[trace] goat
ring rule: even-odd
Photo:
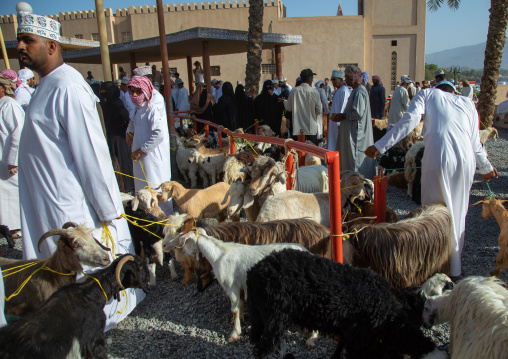
[[[247,304],[251,322],[250,340],[254,345],[253,353],[255,358],[265,358],[280,343],[284,333],[291,323],[313,330],[339,336],[339,342],[332,358],[339,358],[345,346],[348,358],[401,358],[405,354],[426,358],[428,354],[437,355],[438,351],[430,338],[426,338],[416,325],[410,321],[404,308],[394,295],[385,279],[371,270],[345,265],[305,252],[286,249],[267,256],[252,267],[247,273]],[[439,357],[445,357],[444,351]]]
[[[182,145],[179,145],[177,151],[176,158],[177,166],[185,181],[190,184],[191,188],[197,188],[197,178],[196,174],[199,169],[197,163],[193,163],[190,159],[195,151],[196,152],[198,151],[193,148],[186,148]],[[203,170],[200,170],[200,174],[202,178],[206,176]]]
[[[394,171],[388,175],[388,184],[392,186],[404,189],[407,189],[408,185],[408,183],[406,179],[403,171]]]
[[[413,183],[412,184],[412,189],[411,198],[415,203],[420,204],[421,204],[421,189],[422,167],[422,162],[424,154],[425,148],[421,148],[417,153],[415,157],[415,164],[416,170]]]
[[[480,141],[484,147],[486,143],[486,142],[488,139],[492,139],[496,140],[496,138],[499,138],[498,132],[496,128],[492,127],[488,127],[484,129],[479,131],[480,139]]]
[[[6,240],[10,248],[14,248],[15,244],[15,242],[7,225],[0,225],[0,233]]]
[[[403,169],[405,165],[405,158],[408,151],[407,149],[399,147],[392,147],[383,154],[378,156],[377,161],[379,165],[385,170],[392,169]]]
[[[416,167],[415,161],[417,153],[420,149],[425,147],[424,141],[418,141],[409,149],[406,155],[405,162],[405,166],[404,175],[408,184],[407,196],[412,197],[413,183],[416,175],[416,171],[415,167]]]
[[[83,271],[82,264],[94,267],[104,267],[110,263],[108,249],[91,236],[93,229],[87,228],[83,225],[78,225],[72,222],[66,222],[62,229],[54,229],[47,232],[40,238],[38,245],[39,251],[45,239],[58,234],[57,248],[53,255],[46,260],[19,260],[0,258],[0,264],[4,278],[5,294],[7,298],[17,291],[23,283],[31,277],[18,295],[14,296],[5,302],[5,313],[20,316],[24,315],[36,309],[59,288],[76,281],[76,272]],[[21,266],[25,269],[7,275],[10,270]]]
[[[450,322],[450,353],[452,359],[475,359],[480,358],[491,359],[506,358],[508,351],[508,343],[506,339],[508,335],[508,292],[500,281],[492,277],[488,278],[480,277],[467,277],[457,283],[453,289],[440,296],[429,298],[425,304],[423,319],[425,326],[429,329],[432,325],[446,322]]]
[[[152,222],[159,222],[159,219],[153,215],[142,210],[135,209],[134,202],[127,204],[124,210],[126,215],[131,216],[136,218],[129,218],[128,225],[131,236],[136,256],[137,255],[147,262],[150,273],[149,285],[156,285],[156,264],[163,265],[164,255],[162,248],[163,229],[164,225],[159,223],[149,223]],[[138,222],[139,225],[143,226],[142,228],[131,222]],[[146,220],[151,222],[139,221],[135,219]],[[170,260],[170,266],[173,265]]]
[[[436,203],[436,204],[420,207],[408,214],[405,219],[395,223],[381,223],[370,225],[354,224],[345,230],[349,232],[358,232],[343,242],[344,263],[359,267],[369,268],[381,274],[391,285],[395,289],[419,285],[436,273],[449,273],[449,258],[451,250],[452,224],[452,218],[450,212],[444,204]]]
[[[496,268],[490,272],[490,275],[498,277],[500,275],[500,271],[508,266],[508,211],[504,208],[503,204],[508,202],[508,200],[499,200],[501,199],[491,198],[486,198],[482,201],[477,202],[469,206],[472,207],[482,203],[481,219],[486,219],[490,217],[495,217],[500,229],[500,234],[498,238],[498,244],[500,249],[496,259]]]
[[[301,192],[307,193],[328,192],[328,168],[320,164],[318,165],[313,165],[302,167],[297,170],[296,180],[296,184],[295,189]]]
[[[158,219],[162,219],[166,217],[166,215],[159,206],[158,203],[159,194],[154,190],[150,188],[145,188],[138,191],[135,196],[131,203],[132,208],[133,212],[139,209],[148,213],[154,216]]]
[[[227,203],[222,204],[225,195],[230,186],[224,182],[220,182],[204,189],[187,189],[177,182],[173,181],[166,181],[159,187],[162,192],[159,197],[159,200],[166,201],[168,196],[174,199],[177,204],[180,211],[189,214],[195,218],[200,219],[213,217],[217,217],[219,222],[226,220]]]
[[[108,299],[118,296],[119,291],[129,288],[142,288],[146,291],[146,282],[148,278],[148,270],[140,258],[128,254],[118,258],[108,267],[96,272],[82,283],[74,283],[61,288],[57,291],[40,307],[28,315],[0,329],[0,357],[5,358],[39,358],[43,359],[88,358],[108,358],[104,333],[106,318],[104,307]]]
[[[259,125],[257,129],[256,134],[260,136],[267,136],[271,137],[275,136],[276,133],[270,129],[269,125]]]
[[[197,151],[195,151],[189,159],[189,163],[196,163],[206,174],[210,176],[212,186],[217,183],[217,175],[221,175],[224,169],[225,157],[224,153],[214,154],[216,155],[204,155]]]
[[[266,156],[260,156],[253,162],[252,166],[248,166],[248,171],[251,176],[251,181],[249,191],[254,196],[258,195],[267,188],[278,182],[285,184],[286,173],[283,165],[279,162],[277,162],[271,158]]]
[[[213,149],[205,147],[205,140],[203,135],[196,135],[191,137],[184,142],[184,146],[188,148],[195,148],[196,150],[204,155],[214,155],[219,154],[221,153],[225,155],[229,153],[229,147],[225,147]]]
[[[272,252],[290,248],[300,251],[307,251],[304,247],[298,244],[290,243],[280,243],[250,246],[232,242],[224,242],[206,234],[205,229],[199,228],[197,233],[192,231],[179,236],[180,246],[183,246],[185,253],[189,255],[196,255],[199,251],[209,261],[212,267],[216,278],[221,286],[226,292],[231,301],[231,310],[233,314],[234,328],[227,341],[232,342],[238,340],[241,333],[240,317],[242,317],[240,292],[243,290],[246,298],[248,298],[246,281],[247,277],[247,271],[254,265]]]
[[[348,212],[348,215],[347,219],[350,220],[363,216],[364,217],[374,217],[374,203],[367,201],[362,202],[361,213]],[[386,205],[385,216],[385,222],[389,223],[394,222],[398,222],[399,220],[398,216],[392,208]]]
[[[258,156],[254,151],[250,150],[246,150],[233,155],[230,155],[226,158],[223,169],[224,171],[224,176],[223,181],[231,185],[232,184],[237,181],[243,181],[247,179],[247,173],[243,170],[248,166],[252,165],[255,160]]]

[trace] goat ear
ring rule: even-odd
[[[132,199],[131,206],[132,210],[135,211],[138,209],[139,204],[139,200],[136,196],[133,201]]]
[[[254,197],[251,195],[249,190],[247,190],[244,195],[244,202],[243,207],[246,209],[252,207],[254,204]]]
[[[482,201],[479,201],[473,204],[469,205],[470,208],[476,206],[476,205],[485,203],[485,200],[480,200]]]
[[[221,203],[221,205],[226,205],[226,204],[228,201],[231,189],[231,186],[229,190],[228,188],[228,190],[225,194],[225,196]]]
[[[195,224],[194,218],[190,217],[190,218],[185,219],[185,221],[181,228],[181,233],[187,233],[191,231]]]
[[[159,197],[162,195],[158,194],[157,193],[157,198],[152,198],[150,202],[151,209],[157,206],[158,205],[157,201],[158,203]]]

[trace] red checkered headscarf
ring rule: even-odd
[[[361,84],[363,81],[363,74],[361,70],[361,69],[354,65],[347,65],[345,69],[345,75],[347,75],[351,76],[353,80],[353,84]]]
[[[9,69],[5,69],[5,70],[0,71],[0,73],[4,75],[5,78],[9,79],[13,82],[18,86],[22,84],[22,82],[18,77],[17,73],[13,70]]]
[[[147,77],[143,76],[133,76],[127,85],[128,87],[132,86],[133,87],[140,88],[146,99],[146,100],[150,102],[153,96],[153,94],[154,88],[151,82]],[[133,95],[132,94],[130,88],[129,89],[129,94]]]

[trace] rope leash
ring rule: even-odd
[[[99,280],[96,278],[90,275],[85,274],[87,273],[82,272],[82,273],[87,279],[90,278],[91,278],[96,281],[103,293],[106,299],[106,301],[110,301],[109,300]]]
[[[367,227],[363,227],[359,230],[355,228],[354,227],[354,232],[343,233],[343,234],[338,235],[334,234],[330,234],[330,236],[335,237],[342,237],[344,241],[350,237],[351,236],[357,236],[357,234]]]
[[[147,181],[136,177],[125,174],[118,171],[114,171],[114,172],[119,174],[125,176],[136,179],[140,181],[150,183],[154,185],[156,187],[157,187],[161,186],[152,182]]]
[[[489,182],[484,182],[486,185],[488,189],[489,193],[490,200],[494,197],[494,193],[492,192],[488,183]]]

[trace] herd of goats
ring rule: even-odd
[[[216,280],[230,298],[233,326],[228,342],[240,339],[245,308],[249,312],[250,334],[254,358],[265,358],[284,344],[284,334],[293,323],[312,332],[305,345],[313,347],[319,332],[337,339],[337,347],[331,358],[339,358],[345,348],[346,358],[448,358],[448,353],[437,348],[420,328],[450,322],[450,353],[453,358],[506,358],[508,354],[508,292],[503,283],[493,277],[467,277],[454,284],[448,276],[452,226],[452,215],[443,203],[418,207],[401,220],[390,207],[386,209],[386,223],[374,223],[373,212],[374,195],[372,182],[352,170],[340,172],[341,183],[343,264],[332,261],[327,167],[310,154],[294,174],[294,189],[286,190],[285,160],[289,154],[265,143],[237,143],[237,154],[228,155],[227,138],[222,148],[210,148],[204,135],[191,134],[178,140],[177,164],[189,188],[176,181],[163,182],[157,192],[149,188],[142,189],[133,196],[122,194],[126,215],[137,220],[128,222],[136,254],[121,255],[111,263],[109,249],[91,236],[93,229],[70,222],[43,235],[38,243],[58,235],[56,252],[49,259],[31,261],[0,258],[1,271],[11,273],[4,277],[5,295],[11,299],[5,302],[5,314],[20,317],[0,329],[0,358],[108,358],[104,333],[106,319],[103,309],[108,299],[116,300],[125,288],[142,288],[145,292],[156,283],[156,268],[169,259],[171,278],[178,281],[175,261],[185,270],[181,284],[197,283],[197,291],[202,292]],[[417,133],[412,133],[407,141],[377,159],[381,167],[391,171],[389,183],[408,189],[408,195],[418,204],[421,190],[419,164],[425,148]],[[488,198],[475,204],[483,204],[481,218],[495,217],[501,229],[499,240],[500,249],[492,275],[497,276],[508,263],[508,213],[503,205],[508,201]],[[181,213],[167,216],[157,204],[172,198]],[[85,266],[103,267],[82,282],[76,282],[76,275]],[[257,134],[269,136],[274,133],[266,126],[260,126]],[[376,123],[376,131],[383,131],[382,124]],[[294,357],[280,349],[284,358]],[[242,213],[249,221],[239,221]]]

